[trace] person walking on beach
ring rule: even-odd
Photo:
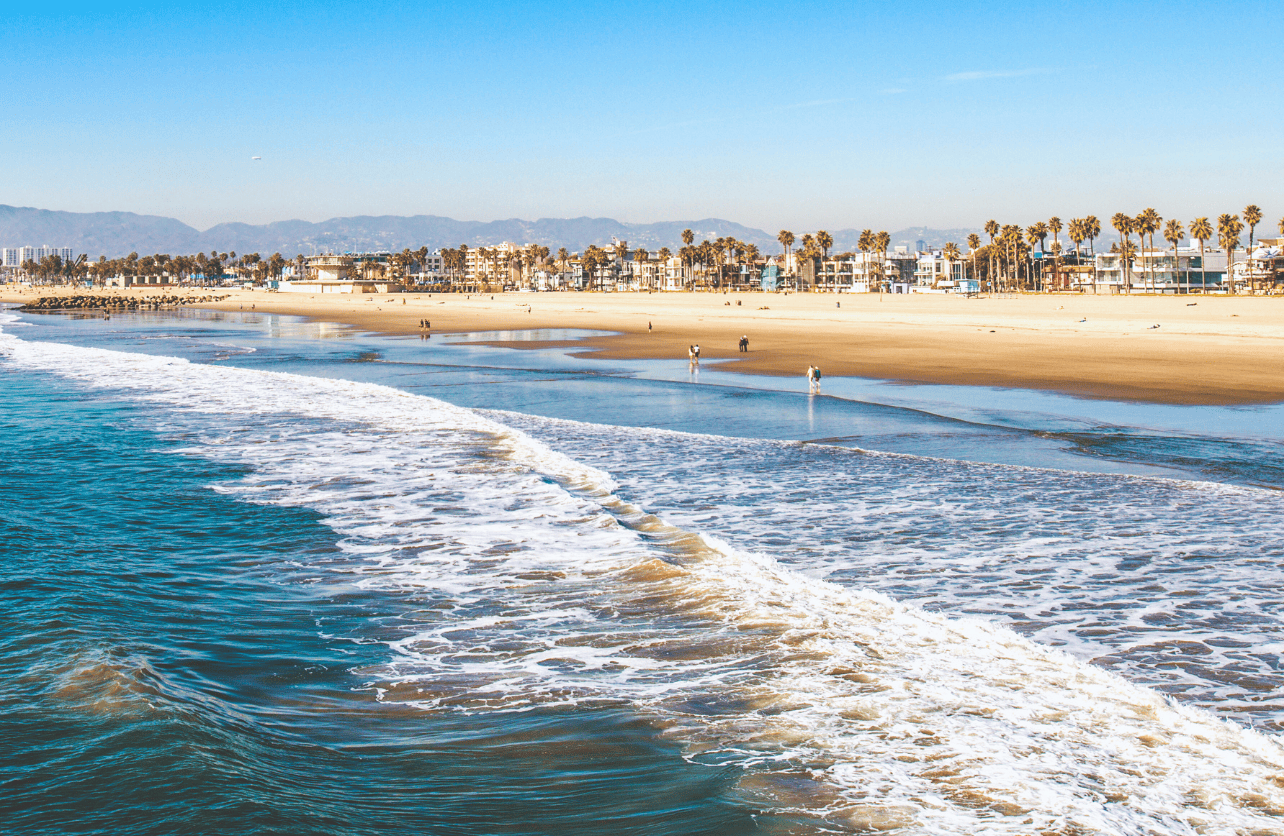
[[[700,347],[697,343],[693,347],[695,362],[698,364],[700,356]]]
[[[689,345],[689,362],[691,366],[695,366],[698,362],[698,355],[696,349],[694,345]]]
[[[739,351],[742,353],[748,353],[748,345],[749,341],[747,335],[745,335],[740,338],[739,345]]]
[[[809,366],[806,377],[808,381],[810,394],[819,394],[820,390],[820,386],[821,372],[819,368],[814,366]]]

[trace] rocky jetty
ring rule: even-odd
[[[116,295],[68,295],[60,296],[41,297],[20,307],[21,311],[99,310],[108,311],[161,310],[187,305],[224,301],[228,295],[181,296],[171,295],[141,296],[136,297]]]

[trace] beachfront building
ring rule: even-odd
[[[810,258],[801,260],[800,286],[811,287],[817,291],[838,292],[869,292],[875,285],[879,272],[876,253],[847,253],[834,254],[828,258],[819,259],[813,275]]]
[[[1098,293],[1142,292],[1147,293],[1172,293],[1220,291],[1225,289],[1227,262],[1225,252],[1206,248],[1202,257],[1197,247],[1178,248],[1175,256],[1172,250],[1144,249],[1128,263],[1126,275],[1124,261],[1118,253],[1097,253],[1095,257],[1095,277],[1081,275],[1080,281],[1086,278]]]
[[[526,245],[520,245],[510,242],[504,242],[496,245],[470,248],[465,252],[464,275],[466,282],[472,284],[502,287],[515,286],[520,280],[519,259]]]
[[[916,273],[919,269],[919,255],[902,246],[885,256],[878,252],[852,252],[836,254],[824,259],[816,259],[814,268],[809,265],[809,259],[799,259],[798,287],[830,292],[875,292],[881,289],[888,289],[893,283],[905,288],[916,285]]]
[[[930,250],[919,253],[915,263],[912,285],[917,290],[930,289],[948,291],[952,291],[960,287],[965,280],[966,265],[961,258],[950,261],[944,258],[943,250]]]
[[[384,265],[388,257],[387,253],[329,254],[305,257],[305,277],[279,281],[276,289],[281,292],[329,293],[389,293],[401,290],[400,284],[385,277]]]
[[[684,290],[692,286],[694,279],[693,269],[690,265],[684,264],[681,257],[673,255],[664,262],[664,284],[660,289],[671,291],[677,291]]]
[[[446,278],[446,272],[444,260],[440,249],[416,261],[416,270],[414,274],[416,282],[420,284],[430,284],[442,281]]]
[[[0,255],[0,266],[10,269],[15,269],[21,266],[20,248],[14,247],[9,248],[4,248]]]
[[[1284,238],[1281,239],[1263,239],[1243,260],[1236,260],[1232,268],[1232,275],[1237,291],[1244,290],[1253,291],[1264,290],[1271,293],[1278,284],[1284,283]]]
[[[635,253],[628,263],[628,270],[630,278],[630,288],[638,290],[652,290],[660,288],[664,283],[666,268],[665,261],[658,258],[648,257],[640,260]]]

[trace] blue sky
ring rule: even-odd
[[[1261,204],[1271,228],[1284,211],[1279,92],[1284,60],[1273,35],[1279,7],[1265,4],[993,4],[981,10],[961,4],[688,3],[516,3],[484,1],[449,5],[384,3],[50,4],[1,14],[0,111],[0,203],[77,211],[124,210],[173,216],[196,226],[361,214],[436,214],[465,219],[607,216],[637,222],[717,216],[764,228],[978,226],[991,216],[1005,223],[1156,207],[1164,217],[1191,218]]]

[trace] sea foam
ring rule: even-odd
[[[342,551],[316,571],[346,575],[364,588],[413,597],[417,615],[390,639],[387,665],[363,673],[384,699],[416,704],[426,711],[485,712],[615,705],[635,710],[678,744],[691,760],[739,766],[742,791],[767,809],[816,816],[839,830],[903,829],[926,833],[1277,833],[1284,810],[1284,749],[1276,738],[1229,723],[984,620],[946,617],[872,591],[829,582],[783,563],[764,549],[742,548],[700,528],[652,514],[644,485],[622,492],[620,479],[498,421],[440,401],[370,384],[188,363],[183,360],[25,341],[0,333],[0,362],[56,375],[161,407],[173,422],[155,428],[193,438],[187,452],[252,467],[246,479],[217,487],[247,500],[313,507],[335,531]]]

